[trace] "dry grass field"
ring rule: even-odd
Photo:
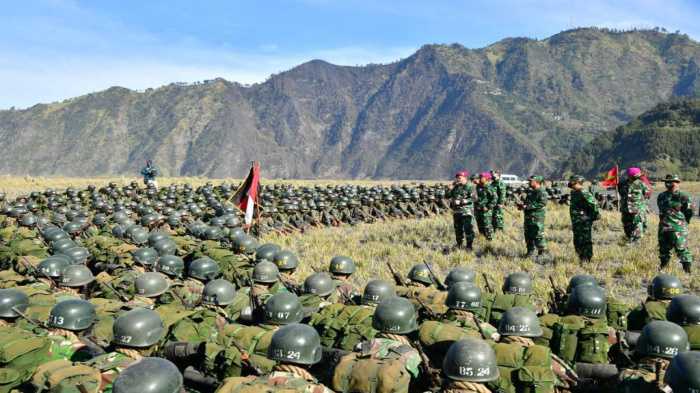
[[[591,273],[604,283],[611,294],[632,303],[643,300],[647,283],[658,271],[658,258],[656,236],[657,217],[650,215],[648,232],[640,246],[625,246],[619,216],[616,212],[605,212],[595,228],[594,238],[595,256],[592,262],[580,265],[573,249],[567,206],[549,205],[546,234],[550,255],[548,262],[540,264],[520,257],[526,252],[521,228],[522,214],[510,206],[505,216],[506,230],[489,243],[482,238],[476,240],[474,253],[462,251],[443,253],[444,249],[453,243],[452,222],[450,214],[423,220],[405,220],[332,228],[318,228],[306,232],[286,235],[270,234],[260,241],[277,243],[295,252],[300,256],[302,277],[314,270],[324,269],[333,255],[348,255],[356,261],[360,269],[354,278],[360,286],[369,279],[379,277],[387,279],[392,278],[386,266],[388,261],[400,271],[407,272],[413,264],[428,260],[436,267],[437,273],[443,276],[451,267],[459,265],[473,267],[479,274],[478,279],[483,282],[482,272],[487,275],[494,286],[499,286],[506,273],[520,270],[528,272],[535,278],[535,291],[544,302],[552,288],[547,277],[552,277],[558,286],[565,286],[570,276],[579,273]],[[60,189],[70,186],[83,187],[89,184],[103,185],[113,181],[124,185],[136,178],[96,178],[92,179],[58,178],[0,177],[0,189],[12,196],[49,187]],[[180,178],[159,178],[160,185],[189,183],[197,187],[209,181],[215,184],[223,182],[239,183],[233,179]],[[401,182],[387,181],[336,181],[272,180],[265,183],[285,182],[299,185],[318,184],[395,184]],[[696,291],[700,289],[699,266],[690,277],[683,273],[678,262],[673,262],[668,272],[677,274],[688,287]],[[697,257],[700,250],[700,220],[691,222],[690,248]],[[700,182],[683,185],[693,193],[700,191]]]

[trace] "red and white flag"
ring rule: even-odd
[[[616,188],[619,183],[618,166],[616,165],[607,172],[602,182],[601,181],[601,186],[607,188]]]
[[[255,208],[258,203],[260,180],[260,166],[257,161],[252,163],[252,166],[248,176],[244,182],[234,195],[232,199],[234,204],[245,213],[245,223],[249,226],[252,222],[256,212]]]

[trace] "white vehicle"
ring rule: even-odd
[[[517,175],[507,174],[501,174],[501,179],[507,186],[516,187],[527,184],[526,180],[521,180]]]

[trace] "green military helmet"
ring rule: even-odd
[[[264,322],[268,324],[279,325],[286,325],[300,322],[304,317],[303,308],[299,299],[295,294],[288,292],[280,292],[269,297],[265,303],[263,308],[264,314]]]
[[[134,244],[139,245],[147,243],[148,239],[148,232],[141,227],[137,227],[131,231],[127,231],[128,238],[130,242]]]
[[[59,240],[64,239],[70,239],[70,237],[66,232],[61,229],[57,228],[53,228],[51,231],[47,230],[42,234],[44,238],[47,243],[52,243]]]
[[[568,301],[568,310],[574,314],[588,317],[596,319],[605,318],[607,307],[607,299],[604,289],[598,286],[586,285],[580,285],[571,292]]]
[[[90,270],[87,266],[83,265],[69,265],[61,271],[61,275],[59,285],[63,287],[81,287],[87,285],[95,280],[95,278]]]
[[[329,273],[325,272],[316,272],[309,276],[305,279],[303,285],[303,289],[304,293],[309,294],[314,294],[322,297],[330,295],[335,289],[335,284],[332,278]]]
[[[68,238],[62,238],[51,243],[51,249],[54,255],[55,254],[59,254],[66,250],[70,248],[77,247],[77,244],[72,240]]]
[[[656,300],[668,300],[673,298],[674,296],[682,294],[684,292],[683,285],[679,279],[676,276],[662,273],[654,277],[648,288],[648,292],[649,296]]]
[[[568,186],[568,187],[572,187],[575,184],[582,184],[585,182],[585,178],[579,175],[573,175],[569,177]]]
[[[334,256],[330,262],[329,270],[331,274],[338,275],[352,275],[356,270],[356,266],[354,262],[350,257],[344,256]]]
[[[134,283],[136,293],[140,296],[151,298],[160,296],[168,290],[170,286],[168,279],[162,273],[154,272],[146,272],[137,277]]]
[[[62,250],[61,254],[69,258],[72,264],[85,264],[91,255],[89,251],[85,247],[73,247],[63,250]]]
[[[127,347],[138,348],[144,348],[157,344],[165,332],[163,321],[157,312],[149,309],[141,308],[136,308],[119,315],[116,319],[113,325],[113,344]]]
[[[299,262],[297,256],[292,252],[288,250],[281,250],[276,253],[273,258],[273,262],[277,265],[279,270],[283,272],[294,271],[298,266]]]
[[[188,276],[204,281],[208,281],[214,279],[218,277],[220,273],[220,268],[217,262],[212,259],[208,257],[203,257],[195,260],[190,263],[188,269]]]
[[[101,227],[107,224],[108,222],[107,216],[103,213],[99,213],[95,214],[92,220],[93,224],[99,227]]]
[[[257,240],[251,236],[245,234],[245,236],[238,238],[233,239],[234,250],[240,254],[251,255],[255,253],[258,246]]]
[[[231,304],[234,300],[236,292],[235,287],[232,283],[224,279],[216,279],[208,282],[203,289],[202,302],[204,304],[220,306],[226,306]]]
[[[407,334],[417,330],[418,326],[417,319],[417,315],[414,305],[407,299],[395,296],[386,299],[379,304],[375,310],[372,323],[373,328],[381,332],[395,334]]]
[[[681,181],[681,179],[679,175],[677,174],[667,174],[664,179],[664,183],[672,183],[676,182],[680,183]]]
[[[255,283],[261,283],[270,284],[274,283],[278,281],[279,271],[278,267],[274,263],[267,261],[262,261],[254,266],[252,274],[252,278]]]
[[[675,323],[666,321],[653,321],[645,325],[639,338],[635,349],[635,353],[641,356],[658,357],[671,359],[678,354],[689,350],[689,345],[688,336],[684,329]]]
[[[157,261],[158,257],[158,252],[154,249],[149,247],[147,248],[142,248],[136,249],[130,252],[132,256],[135,261],[143,266],[151,266]]]
[[[579,274],[572,277],[569,282],[567,290],[568,293],[571,293],[573,289],[581,285],[598,286],[598,282],[593,276],[585,274]]]
[[[368,282],[365,287],[362,296],[361,303],[364,305],[371,305],[375,306],[388,298],[396,296],[395,289],[393,285],[390,282],[378,279],[375,279]]]
[[[409,272],[408,277],[411,281],[418,282],[428,285],[433,285],[433,280],[429,270],[425,263],[421,263],[413,266]]]
[[[148,244],[152,247],[157,243],[160,241],[165,240],[169,240],[170,236],[166,233],[162,232],[151,232],[148,237]]]
[[[282,363],[289,363],[303,365],[312,365],[317,363],[321,360],[322,354],[322,349],[318,332],[313,328],[304,324],[294,323],[282,327],[273,334],[267,353],[267,357],[272,360]]]
[[[467,338],[455,342],[450,346],[443,360],[443,372],[450,380],[469,382],[488,382],[497,380],[500,375],[495,352],[487,342],[483,340],[475,338]]]
[[[480,310],[482,305],[481,300],[482,296],[480,288],[474,284],[469,282],[457,282],[450,287],[444,304],[451,309],[470,311],[474,312]]]
[[[36,225],[37,221],[36,216],[33,214],[26,214],[21,217],[20,221],[20,225],[26,227],[33,227]]]
[[[166,359],[155,357],[146,357],[132,364],[121,372],[114,381],[112,387],[112,393],[178,393],[183,392],[183,377],[178,368],[172,363]]]
[[[237,228],[231,228],[228,235],[230,240],[233,241],[238,238],[240,238],[246,236],[246,235],[245,231],[241,228],[239,227],[235,227]]]
[[[451,269],[448,273],[445,279],[445,284],[448,288],[459,282],[467,282],[474,283],[475,281],[476,274],[474,270],[466,267],[458,266]]]
[[[664,378],[664,382],[672,389],[673,393],[696,393],[700,391],[700,352],[694,351],[689,351],[676,355],[671,361],[669,366],[666,371]]]
[[[168,238],[157,241],[153,246],[153,247],[160,256],[165,255],[174,255],[177,251],[177,246],[173,240]]]
[[[146,227],[150,226],[154,224],[158,221],[158,215],[156,214],[146,214],[140,218],[140,224]]]
[[[696,325],[700,325],[700,297],[691,294],[677,295],[672,299],[667,309],[666,314],[667,320],[682,326]]]
[[[167,218],[167,224],[172,227],[178,227],[181,223],[181,221],[180,216],[179,216],[175,214],[170,214]]]
[[[81,224],[77,222],[72,221],[65,224],[64,223],[63,229],[66,233],[74,235],[79,235],[82,231],[83,228]]]
[[[95,306],[86,300],[78,299],[70,299],[61,301],[54,305],[51,310],[47,322],[50,327],[59,329],[63,329],[73,331],[81,331],[89,328],[95,321],[97,317]]]
[[[59,278],[62,272],[68,265],[72,264],[72,260],[62,255],[60,256],[51,256],[43,260],[38,264],[37,269],[41,276],[53,278]]]
[[[275,254],[281,250],[281,247],[278,245],[270,243],[265,244],[261,245],[256,248],[255,253],[256,262],[266,261],[273,262]]]
[[[155,267],[157,271],[164,273],[172,277],[181,277],[183,272],[184,272],[185,266],[183,259],[177,256],[173,255],[162,255],[158,260]]]
[[[221,239],[223,235],[221,228],[220,228],[216,226],[209,226],[205,228],[202,234],[202,237],[207,240],[213,240],[215,241]]]
[[[499,322],[498,333],[502,336],[538,337],[542,336],[543,332],[538,318],[535,312],[529,309],[522,307],[513,307],[505,312]]]
[[[29,297],[23,292],[13,288],[9,288],[7,289],[0,289],[0,318],[15,318],[20,316],[20,314],[25,312],[29,305]]]
[[[528,294],[532,293],[533,286],[531,277],[527,273],[523,272],[515,272],[510,274],[506,277],[502,288],[504,293],[509,294]]]

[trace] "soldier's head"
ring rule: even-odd
[[[299,366],[310,366],[320,362],[322,355],[322,349],[319,334],[315,329],[307,325],[295,323],[282,327],[273,334],[268,349],[268,358],[283,364],[291,364]]]
[[[499,180],[501,177],[501,172],[498,170],[491,170],[490,173],[493,179],[495,180]]]
[[[151,347],[159,342],[165,332],[165,328],[162,320],[159,314],[155,311],[143,308],[135,308],[120,315],[116,319],[113,325],[113,335],[112,344],[119,347],[125,347],[135,349],[145,349]]]
[[[539,320],[535,312],[529,309],[522,307],[513,307],[504,313],[499,323],[498,332],[501,336],[537,337],[541,336],[543,333]]]
[[[640,168],[636,167],[631,167],[626,170],[626,174],[628,178],[632,179],[636,179],[641,177],[642,176],[642,172]]]
[[[684,329],[675,323],[666,321],[653,321],[644,326],[635,349],[635,353],[641,357],[654,357],[670,359],[679,354],[689,350],[689,345],[688,336]]]
[[[474,270],[466,267],[458,266],[449,271],[449,272],[445,279],[445,285],[449,288],[457,283],[462,282],[467,282],[474,283],[476,274],[475,274]]]
[[[330,262],[329,271],[335,279],[346,280],[355,272],[356,268],[354,261],[350,257],[344,256],[334,256]]]
[[[478,174],[474,174],[469,177],[471,178],[469,178],[472,183],[476,185],[477,184],[479,183],[479,176]]]
[[[574,175],[569,178],[568,187],[573,190],[575,191],[579,191],[583,188],[583,184],[585,180],[582,176],[576,175]]]
[[[688,351],[680,354],[673,358],[665,375],[664,382],[671,388],[674,393],[692,393],[700,391],[700,352],[694,351]]]
[[[126,368],[114,381],[112,391],[115,393],[179,393],[183,391],[183,377],[178,368],[172,363],[165,359],[157,357],[146,357]]]
[[[675,191],[679,189],[681,181],[679,176],[675,174],[669,174],[665,176],[664,183],[667,190],[671,191]]]
[[[467,338],[455,342],[450,346],[443,360],[443,370],[445,374],[450,380],[455,381],[474,383],[484,383],[497,380],[500,374],[495,353],[489,344],[484,340],[473,338]]]
[[[58,302],[51,310],[48,318],[47,325],[54,329],[60,329],[72,331],[82,331],[90,328],[97,318],[95,307],[88,301],[80,299],[70,299]]]
[[[676,276],[662,273],[654,277],[647,289],[650,297],[655,300],[669,300],[678,295],[682,294],[684,291],[683,284]]]
[[[386,299],[379,304],[375,310],[372,323],[373,328],[385,334],[406,335],[410,334],[418,329],[417,314],[414,306],[408,299],[396,296],[393,296]]]
[[[528,178],[529,186],[532,189],[539,189],[542,185],[544,182],[544,178],[541,176],[537,175],[533,175]]]
[[[430,286],[434,283],[429,269],[425,263],[421,263],[413,266],[408,274],[408,278],[412,283],[419,284],[426,286]]]
[[[479,184],[484,185],[488,184],[492,179],[491,173],[487,172],[482,172],[479,176]]]
[[[467,171],[460,171],[456,173],[455,178],[457,183],[462,184],[466,184],[468,180],[469,174]]]
[[[362,297],[361,302],[363,305],[376,306],[384,300],[390,297],[396,296],[394,286],[389,282],[380,279],[376,279],[368,282],[365,287]]]
[[[6,289],[0,289],[0,318],[5,319],[15,319],[25,312],[29,305],[29,298],[25,293],[13,288]]]

